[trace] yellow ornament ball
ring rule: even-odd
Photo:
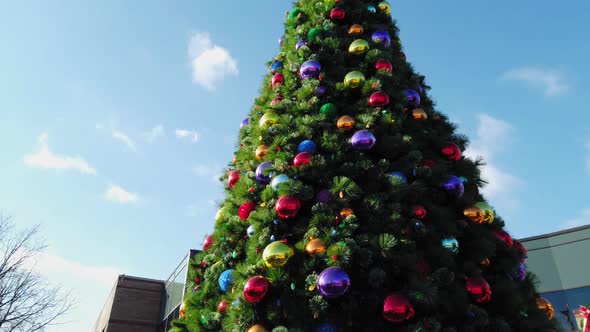
[[[352,42],[349,47],[348,52],[352,54],[362,54],[369,50],[369,43],[365,40],[361,39],[357,39]]]
[[[247,332],[268,332],[263,326],[259,324],[255,324],[257,325],[254,325],[247,330]]]
[[[308,243],[305,248],[306,252],[310,255],[314,255],[319,253],[322,254],[326,252],[326,248],[325,244],[321,239],[313,238]]]
[[[293,256],[294,252],[292,248],[281,241],[275,241],[266,246],[263,252],[263,261],[265,262],[266,266],[272,268],[281,267],[285,265],[289,259],[289,258]]]
[[[341,131],[346,132],[344,131],[349,131],[353,129],[356,123],[354,118],[348,115],[344,115],[337,120],[337,128]]]
[[[552,304],[547,300],[543,298],[537,298],[536,301],[537,308],[542,311],[547,315],[548,319],[553,319],[554,315],[554,308]]]
[[[346,75],[344,79],[344,83],[346,87],[353,88],[357,88],[361,86],[364,82],[365,81],[365,77],[363,73],[359,71],[353,71],[346,74]]]
[[[478,207],[476,206],[472,206],[465,209],[464,210],[464,215],[472,222],[480,224],[484,222],[484,214],[482,210]]]
[[[260,118],[259,123],[260,127],[267,127],[269,126],[277,123],[279,119],[279,117],[276,113],[272,112],[267,112]]]
[[[182,302],[179,309],[179,315],[181,319],[184,319],[186,316],[186,302]]]
[[[427,120],[428,118],[427,114],[424,110],[419,108],[420,109],[415,109],[412,111],[412,115],[415,120]]]
[[[364,29],[362,25],[358,24],[353,24],[349,29],[348,34],[351,35],[359,35],[363,33],[364,31]]]
[[[217,222],[221,221],[221,219],[227,216],[227,209],[225,207],[221,207],[217,212],[215,217],[215,221]]]
[[[391,7],[390,5],[387,1],[383,1],[378,4],[378,6],[379,10],[385,14],[390,15],[391,13]]]
[[[490,205],[485,202],[478,202],[474,205],[479,208],[480,208],[483,214],[483,218],[484,222],[488,223],[492,223],[494,221],[495,217],[493,209]]]
[[[269,153],[269,147],[265,145],[261,145],[257,147],[255,153],[256,159],[261,160]]]

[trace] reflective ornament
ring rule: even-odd
[[[391,73],[393,69],[393,65],[392,64],[389,60],[385,59],[379,59],[376,63],[375,65],[375,69],[378,71],[384,72]]]
[[[279,115],[273,112],[267,112],[260,118],[259,123],[260,127],[264,128],[277,123],[279,119]]]
[[[341,131],[345,132],[354,129],[355,123],[356,123],[354,118],[348,115],[343,115],[345,116],[340,117],[337,122],[337,128]]]
[[[317,77],[320,73],[322,68],[320,63],[318,61],[314,60],[307,60],[301,65],[300,72],[300,76],[304,79]]]
[[[410,143],[412,140],[412,136],[408,135],[404,135],[403,137],[402,135],[402,140],[406,143]]]
[[[279,45],[282,46],[285,38],[285,35],[282,35],[278,40]]]
[[[474,205],[482,210],[484,222],[488,223],[492,223],[494,221],[495,217],[493,209],[490,205],[485,202],[478,202]]]
[[[243,128],[249,124],[249,118],[246,118],[242,120],[240,124],[240,128]]]
[[[345,18],[346,17],[346,13],[343,9],[339,8],[334,8],[330,11],[330,15],[329,15],[331,20],[341,20]]]
[[[353,135],[350,140],[352,146],[358,150],[363,151],[369,150],[374,147],[376,143],[376,139],[374,135],[370,131],[366,130],[360,130]]]
[[[298,18],[302,13],[300,9],[296,8],[289,12],[288,18],[291,20]]]
[[[343,208],[340,212],[340,216],[344,218],[347,218],[349,216],[354,214],[354,213],[353,209],[349,208]]]
[[[420,220],[424,220],[425,219],[427,215],[427,211],[426,208],[420,205],[417,205],[412,208],[412,213],[415,218]]]
[[[203,247],[204,251],[208,251],[209,248],[214,244],[214,240],[213,235],[208,235],[205,240],[203,244]]]
[[[301,40],[296,43],[295,47],[297,51],[303,46],[308,46],[308,45],[307,41],[303,40]]]
[[[283,183],[287,183],[291,181],[289,177],[288,176],[284,174],[281,174],[274,177],[273,178],[271,182],[271,188],[276,191],[278,190],[279,185]]]
[[[266,246],[263,252],[263,260],[266,266],[270,268],[275,268],[284,266],[291,257],[293,256],[294,252],[292,248],[281,241],[275,241]]]
[[[337,267],[329,267],[322,271],[319,276],[317,283],[317,287],[321,295],[326,298],[336,298],[346,294],[350,287],[350,278],[346,272],[342,269]]]
[[[228,216],[227,209],[226,207],[222,207],[216,212],[215,221],[218,222],[223,218],[226,218]]]
[[[255,235],[255,227],[254,225],[250,225],[247,229],[246,231],[248,236],[250,236],[250,237]]]
[[[390,15],[391,11],[391,7],[390,5],[387,1],[383,1],[378,4],[378,6],[379,10],[383,13],[387,15]]]
[[[265,175],[265,170],[272,167],[274,163],[270,162],[263,162],[257,167],[255,172],[256,180],[262,184],[266,184],[270,183],[271,178],[271,174]]]
[[[442,154],[449,160],[453,160],[456,161],[460,160],[461,156],[461,151],[460,149],[455,143],[449,142],[441,149]]]
[[[512,247],[513,243],[513,239],[512,238],[506,231],[502,230],[497,230],[495,233],[496,237],[507,246],[510,247]]]
[[[398,171],[394,171],[394,172],[389,173],[390,181],[392,183],[395,185],[407,184],[407,179],[403,173]]]
[[[320,191],[319,191],[316,196],[316,200],[320,203],[328,204],[332,202],[333,198],[331,193],[328,189],[324,189]]]
[[[527,252],[527,250],[521,242],[517,240],[514,240],[513,242],[513,246],[517,251],[518,254],[521,261],[523,264],[528,257]]]
[[[517,280],[522,282],[523,281],[526,279],[527,273],[526,267],[523,263],[519,263],[517,267],[515,272],[515,276]]]
[[[284,75],[281,73],[277,73],[273,75],[271,79],[271,85],[270,83],[271,88],[282,85],[284,82]]]
[[[275,210],[277,214],[280,218],[291,218],[295,217],[298,213],[301,206],[301,204],[298,198],[291,196],[283,196],[277,200],[275,206]]]
[[[268,332],[263,326],[259,324],[255,324],[257,325],[254,325],[247,330],[247,332]]]
[[[320,114],[321,114],[327,117],[331,117],[335,115],[337,111],[337,107],[332,103],[326,103],[320,107]]]
[[[250,214],[255,210],[256,206],[257,205],[253,202],[249,201],[249,202],[244,203],[239,207],[238,212],[239,218],[242,220],[247,220]]]
[[[313,42],[314,41],[321,35],[321,30],[317,28],[311,28],[308,32],[308,40]]]
[[[416,120],[427,120],[428,118],[427,114],[423,109],[419,108],[418,109],[414,109],[412,112],[412,117]]]
[[[226,313],[229,306],[229,302],[225,300],[222,300],[218,305],[218,309],[219,313],[223,314]]]
[[[308,165],[310,163],[313,156],[310,153],[306,152],[300,152],[302,153],[298,153],[295,157],[293,163],[296,168],[299,168],[304,165]]]
[[[348,34],[351,35],[358,35],[363,34],[364,30],[363,26],[359,24],[353,24],[349,29]]]
[[[549,320],[553,319],[554,315],[554,308],[552,304],[547,300],[544,298],[540,298],[540,297],[536,299],[536,304],[538,309],[544,312]]]
[[[256,159],[261,160],[269,153],[269,147],[265,145],[262,145],[258,146],[255,152]]]
[[[251,303],[259,303],[265,297],[268,292],[270,288],[270,283],[265,277],[261,276],[256,276],[251,278],[245,283],[243,293],[246,300]]]
[[[352,54],[358,54],[356,55],[362,54],[369,50],[369,44],[366,40],[362,39],[357,39],[352,42],[349,47],[348,52]]]
[[[320,254],[324,254],[327,251],[325,243],[322,240],[317,238],[312,238],[308,243],[305,248],[305,251],[310,255]]]
[[[283,99],[282,95],[279,94],[273,98],[270,103],[270,105],[272,108],[276,108],[280,105],[278,104],[283,101]]]
[[[179,315],[181,319],[185,319],[186,317],[186,306],[187,306],[186,302],[183,301],[180,306],[179,309]]]
[[[406,97],[407,102],[412,105],[415,106],[419,106],[421,101],[420,95],[415,90],[411,89],[407,89],[403,91]]]
[[[347,74],[344,79],[344,83],[346,87],[353,88],[357,88],[361,86],[364,82],[365,78],[364,74],[358,71],[352,71]]]
[[[458,241],[454,238],[446,238],[441,241],[442,247],[454,254],[458,253],[459,249],[459,245]]]
[[[283,62],[278,60],[275,60],[271,65],[269,69],[272,72],[274,72],[283,67]]]
[[[369,12],[373,13],[377,13],[375,12],[377,11],[375,6],[371,5],[370,4],[367,8]]]
[[[388,94],[383,91],[376,91],[371,94],[368,100],[369,106],[374,107],[384,107],[388,105],[389,105],[390,101]]]
[[[475,223],[482,224],[484,221],[484,217],[483,212],[479,207],[475,206],[472,206],[465,209],[464,210],[464,216],[468,218],[471,221]]]
[[[318,86],[315,91],[314,94],[319,97],[323,97],[326,93],[327,92],[327,88],[324,86]]]
[[[298,146],[298,152],[307,152],[313,155],[314,154],[315,154],[317,150],[317,146],[316,145],[313,141],[309,140],[303,140]]]
[[[219,277],[218,281],[220,288],[223,292],[226,292],[229,287],[233,284],[234,279],[233,277],[234,271],[232,268],[221,273]]]
[[[328,322],[323,322],[325,323],[321,323],[319,326],[318,325],[314,331],[317,332],[338,332],[338,331],[337,327],[333,324]]]
[[[379,31],[375,31],[372,35],[371,38],[374,43],[384,45],[382,46],[386,47],[390,46],[391,42],[390,34],[382,30],[377,30]]]
[[[470,295],[473,300],[477,303],[485,303],[490,301],[492,292],[490,287],[486,280],[481,277],[471,277],[466,280],[465,288]]]
[[[383,306],[383,317],[390,322],[395,323],[400,323],[406,321],[410,319],[414,316],[414,310],[408,298],[400,293],[392,293],[385,298]]]
[[[443,185],[443,187],[447,193],[457,198],[461,198],[463,196],[464,192],[464,186],[462,182],[458,177],[454,176],[449,176],[447,180]]]

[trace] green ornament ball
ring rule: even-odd
[[[289,259],[293,256],[294,252],[292,248],[281,241],[275,241],[266,246],[263,252],[263,260],[268,268],[272,268],[281,267],[285,265]]]
[[[279,115],[275,113],[271,112],[267,112],[260,118],[259,123],[260,127],[264,128],[272,125],[277,123],[279,119]]]
[[[366,52],[370,49],[369,44],[366,40],[362,39],[357,39],[352,42],[349,47],[348,51],[349,53],[358,55],[362,54]]]
[[[297,18],[301,12],[302,11],[296,8],[289,12],[289,20],[293,20]]]
[[[332,103],[327,103],[323,105],[322,105],[320,109],[320,114],[325,115],[323,116],[330,117],[335,116],[337,111],[337,107]]]
[[[346,87],[353,88],[357,88],[361,86],[364,82],[365,81],[365,77],[363,73],[359,71],[353,71],[346,74],[346,75],[344,79],[344,83]]]
[[[311,28],[308,33],[307,38],[308,36],[308,41],[315,41],[320,35],[321,34],[321,30],[316,28]]]

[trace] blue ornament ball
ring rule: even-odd
[[[375,146],[376,140],[375,136],[371,132],[367,130],[359,130],[351,137],[350,141],[354,148],[362,151],[369,150]]]
[[[382,30],[378,30],[373,33],[371,38],[374,43],[381,44],[386,47],[390,46],[391,42],[391,40],[390,36],[388,32]]]
[[[312,155],[316,153],[317,149],[317,147],[315,143],[313,141],[309,140],[303,140],[298,146],[298,152],[306,152],[312,154]]]
[[[306,60],[301,66],[300,71],[300,75],[302,79],[313,78],[319,76],[320,73],[322,68],[321,65],[318,61],[314,60]]]
[[[218,282],[220,287],[223,292],[226,292],[228,288],[232,285],[233,281],[233,276],[234,272],[233,268],[225,271],[220,274]]]
[[[249,118],[246,118],[242,120],[240,126],[240,128],[242,128],[248,125],[250,120]]]
[[[390,181],[395,185],[407,184],[407,179],[403,173],[398,171],[396,171],[389,173],[390,179]]]
[[[286,183],[290,181],[290,179],[287,175],[283,174],[279,174],[272,179],[271,184],[271,188],[276,191],[277,189],[278,191],[278,186],[283,183]]]
[[[407,89],[403,91],[406,97],[407,102],[412,105],[415,106],[419,106],[421,102],[420,94],[416,91],[412,89]]]
[[[338,332],[338,331],[337,327],[333,324],[329,322],[325,322],[316,327],[315,332]]]
[[[454,238],[446,238],[441,241],[442,247],[454,254],[458,253],[459,249],[459,245],[458,241]]]
[[[374,13],[378,12],[376,11],[376,7],[372,5],[369,5],[367,8],[369,12]]]
[[[256,180],[263,184],[268,184],[272,180],[270,180],[272,175],[271,174],[267,175],[264,174],[266,169],[267,169],[273,166],[273,162],[262,162],[257,168],[255,173],[256,175]]]
[[[278,60],[275,60],[271,65],[270,70],[274,72],[281,68],[283,66],[283,62]]]
[[[462,197],[464,193],[464,186],[462,180],[455,176],[449,176],[449,177],[445,183],[443,184],[443,188],[444,188],[446,192],[455,197],[458,198]]]
[[[327,91],[327,88],[324,86],[318,86],[315,91],[315,95],[319,97],[321,97],[325,95]]]

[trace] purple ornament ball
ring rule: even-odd
[[[327,88],[324,86],[318,86],[315,91],[315,95],[319,97],[321,97],[325,95],[327,91]]]
[[[526,279],[527,273],[526,267],[523,263],[519,263],[515,275],[516,273],[516,279],[520,281],[524,281]]]
[[[297,42],[295,47],[297,51],[303,46],[307,46],[308,45],[307,41],[303,40],[301,40]]]
[[[319,192],[318,192],[316,196],[316,200],[320,203],[328,204],[332,202],[333,198],[333,197],[331,193],[328,189],[324,189]]]
[[[407,101],[414,106],[419,106],[421,102],[420,94],[416,91],[412,89],[405,89],[404,92]]]
[[[443,184],[443,188],[450,194],[455,197],[458,198],[462,197],[464,193],[464,186],[462,180],[455,176],[450,176],[447,181]]]
[[[321,71],[321,65],[318,61],[314,60],[306,60],[302,65],[300,69],[300,74],[303,79],[317,77]]]
[[[351,137],[350,141],[354,148],[362,151],[369,150],[375,146],[376,140],[375,136],[371,132],[367,130],[358,131]]]
[[[374,43],[376,43],[381,44],[386,47],[390,46],[391,42],[391,40],[390,36],[386,31],[378,30],[373,33],[371,38]]]
[[[258,181],[263,184],[267,184],[270,183],[270,182],[272,175],[264,175],[264,171],[269,168],[273,166],[272,162],[263,162],[257,167],[256,172],[255,171],[257,181]]]
[[[341,296],[347,293],[350,287],[350,278],[346,272],[342,269],[337,267],[329,267],[320,273],[317,284],[318,289],[321,295],[326,298],[336,298]]]
[[[240,128],[242,128],[248,125],[250,121],[250,119],[248,118],[246,118],[242,120],[240,126]]]
[[[281,45],[282,47],[285,37],[283,34],[278,40],[279,45]]]

